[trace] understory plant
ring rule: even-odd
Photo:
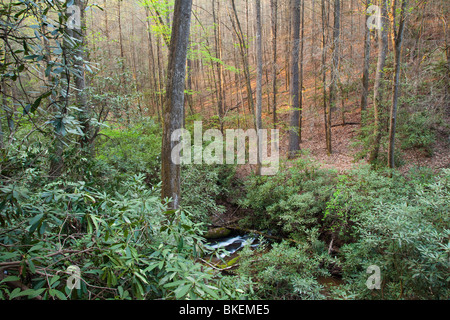
[[[189,212],[168,210],[160,201],[160,187],[147,187],[144,175],[136,175],[123,182],[123,191],[110,192],[88,188],[84,182],[56,181],[31,190],[24,184],[10,185],[0,188],[0,221],[2,225],[0,236],[0,268],[2,276],[0,280],[0,299],[7,299],[158,299],[237,299],[245,295],[250,283],[243,278],[238,282],[229,280],[209,267],[196,261],[204,251],[201,227],[191,220]],[[67,285],[73,275],[70,271],[74,267],[79,269],[79,287],[71,287]]]

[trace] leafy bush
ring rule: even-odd
[[[435,176],[420,174],[415,170],[412,175],[405,178],[397,175],[392,179],[372,171],[358,171],[359,177],[354,175],[341,180],[341,185],[336,189],[341,190],[329,203],[326,220],[331,221],[333,226],[343,234],[347,235],[347,244],[343,245],[339,254],[344,278],[348,282],[350,290],[357,293],[357,298],[412,299],[418,298],[431,299],[448,299],[450,292],[449,288],[450,252],[450,223],[449,219],[450,195],[450,171],[446,169]],[[365,284],[368,276],[366,270],[369,265],[376,265],[380,267],[382,275],[382,291],[370,291]]]
[[[97,149],[97,159],[107,164],[110,168],[109,176],[114,177],[118,183],[128,175],[139,174],[146,174],[147,182],[154,185],[160,182],[160,158],[162,138],[161,137],[162,132],[159,124],[150,119],[144,119],[144,121],[129,128],[112,128],[102,130]]]
[[[322,276],[326,277],[330,275],[326,267],[336,262],[336,261],[330,257],[326,251],[324,245],[318,245],[317,234],[317,228],[309,233],[308,241],[301,244],[292,245],[286,241],[279,243],[274,243],[270,249],[265,246],[260,246],[255,254],[247,247],[241,255],[240,266],[237,274],[251,278],[255,284],[253,288],[256,299],[294,299],[311,300],[326,299],[323,291],[324,287],[317,281],[318,277]]]
[[[425,111],[410,114],[409,112],[402,112],[403,109],[400,109],[400,113],[398,131],[398,136],[401,143],[401,149],[410,149],[415,148],[422,149],[431,155],[432,145],[436,139],[436,135],[432,127],[433,120],[429,113]]]
[[[328,200],[332,194],[334,180],[336,176],[335,172],[321,169],[314,163],[306,158],[296,160],[291,167],[281,168],[276,176],[252,176],[245,182],[246,196],[240,203],[243,207],[253,209],[253,214],[245,218],[243,223],[250,224],[259,229],[269,229],[276,232],[299,238],[303,237],[310,228],[319,224]]]
[[[192,216],[195,221],[207,224],[211,222],[212,217],[223,213],[227,210],[224,205],[218,204],[219,200],[227,196],[231,189],[231,185],[233,181],[235,171],[235,167],[230,165],[225,166],[221,165],[186,165],[181,169],[182,179],[181,185],[182,193],[182,201],[183,208],[192,212]]]
[[[195,261],[204,249],[199,224],[193,223],[187,213],[168,211],[160,202],[160,189],[145,186],[143,174],[123,181],[123,193],[115,192],[109,193],[87,187],[84,182],[57,181],[43,186],[39,189],[29,190],[25,183],[5,186],[0,189],[0,219],[3,229],[0,235],[0,267],[2,278],[0,282],[0,299],[10,299],[22,297],[49,299],[153,299],[158,298],[175,299],[223,299],[241,298],[250,284],[243,278],[239,283],[243,286],[237,287],[237,283],[222,277],[209,267],[200,264]],[[81,272],[81,288],[70,290],[66,285],[69,276],[67,272],[69,266],[78,266]],[[21,283],[20,287],[13,289],[9,286],[15,281]]]

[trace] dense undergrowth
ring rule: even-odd
[[[343,280],[343,284],[331,289],[331,298],[382,299],[448,299],[450,294],[450,169],[444,169],[435,174],[427,168],[415,168],[404,176],[394,171],[391,178],[388,171],[375,171],[366,165],[340,176],[334,171],[321,169],[309,161],[300,159],[290,167],[283,170],[275,177],[252,177],[245,183],[249,191],[242,203],[245,207],[253,209],[253,215],[240,222],[280,234],[287,238],[297,240],[301,245],[288,246],[287,242],[275,246],[266,253],[261,253],[260,262],[251,263],[252,255],[245,256],[239,272],[246,275],[252,274],[256,283],[255,292],[262,298],[323,298],[325,288],[316,280],[321,276],[337,276]],[[379,266],[381,275],[381,285],[379,290],[370,290],[366,283],[370,275],[366,272],[370,266]]]
[[[47,168],[45,157],[33,162],[34,153],[29,150],[12,150],[4,164],[11,168],[28,167],[23,175],[14,177],[0,187],[0,268],[2,276],[0,280],[0,299],[24,298],[53,299],[233,299],[245,297],[249,282],[242,277],[238,280],[223,276],[218,272],[196,260],[205,254],[204,240],[201,236],[206,229],[203,224],[204,216],[222,210],[212,201],[220,189],[217,185],[218,171],[199,168],[193,173],[185,172],[185,185],[200,187],[197,179],[201,178],[207,189],[197,190],[203,201],[200,205],[198,196],[187,197],[186,208],[175,212],[167,209],[160,199],[159,167],[160,133],[159,127],[151,121],[126,129],[108,129],[103,131],[104,139],[99,140],[95,158],[71,157],[70,169],[57,180],[50,180],[46,175]],[[67,285],[71,279],[73,267],[79,268],[81,276],[80,287],[71,290]],[[38,148],[40,144],[36,142],[27,148]]]
[[[110,128],[103,130],[93,158],[89,159],[67,151],[72,161],[59,179],[51,180],[46,175],[48,165],[45,157],[39,157],[43,143],[39,140],[10,149],[3,162],[6,173],[22,170],[23,174],[12,177],[0,187],[0,266],[2,277],[0,281],[0,298],[79,299],[448,299],[450,295],[449,281],[450,267],[450,169],[442,169],[437,173],[425,168],[415,168],[405,175],[363,166],[344,174],[322,168],[304,153],[294,162],[284,162],[276,176],[250,176],[240,182],[235,177],[235,166],[199,165],[182,167],[183,208],[178,212],[169,211],[160,199],[159,169],[160,127],[150,119],[129,128]],[[286,240],[243,250],[233,275],[226,275],[204,263],[206,251],[202,235],[213,218],[225,212],[226,208],[220,204],[226,199],[232,199],[248,213],[239,224],[275,235]],[[369,290],[366,284],[369,276],[366,269],[374,264],[381,269],[381,289]],[[80,288],[71,290],[66,285],[71,275],[69,266],[79,267],[81,274]],[[326,287],[320,278],[334,277],[342,280],[339,286]]]

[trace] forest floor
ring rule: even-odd
[[[354,145],[359,128],[360,118],[361,118],[359,109],[355,109],[345,114],[345,119],[346,125],[343,126],[339,110],[333,122],[332,135],[332,154],[328,155],[326,149],[324,135],[323,114],[314,114],[307,111],[303,120],[302,141],[300,145],[301,149],[307,152],[308,156],[319,164],[322,168],[329,169],[335,169],[341,174],[356,167],[361,163],[366,163],[366,160],[355,161],[354,154],[360,150]],[[436,170],[450,167],[450,137],[438,132],[435,142],[432,147],[432,151],[431,155],[421,150],[414,149],[408,150],[402,150],[402,165],[397,168],[400,172],[405,173],[415,166],[426,167]],[[287,158],[288,143],[288,136],[282,128],[280,131],[280,156],[283,160]],[[256,169],[251,165],[238,166],[237,174],[239,178],[244,178]],[[289,122],[289,112],[280,112],[280,121]]]

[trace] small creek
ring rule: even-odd
[[[256,237],[246,234],[242,235],[236,234],[221,238],[208,241],[205,246],[212,250],[220,249],[224,249],[219,253],[219,257],[223,259],[234,254],[243,248],[247,245],[249,245],[253,248],[257,247],[259,244]]]

